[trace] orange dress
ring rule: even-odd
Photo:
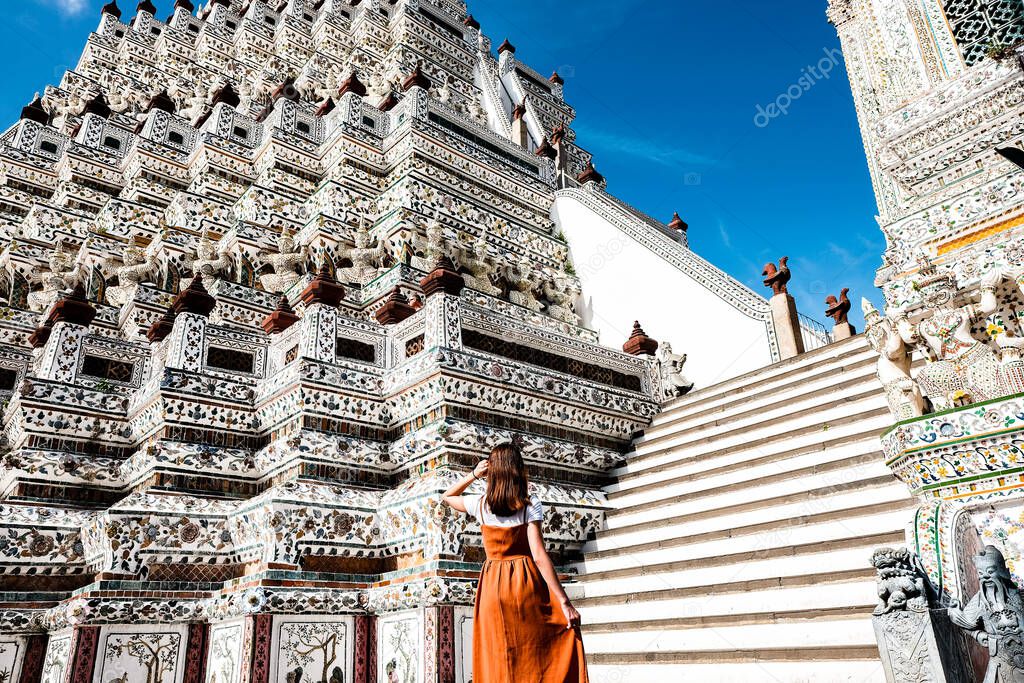
[[[480,573],[475,609],[473,652],[473,683],[588,683],[588,676],[582,639],[578,629],[569,629],[560,608],[552,603],[547,586],[532,557],[527,534],[527,523],[511,527],[481,525],[487,558]]]

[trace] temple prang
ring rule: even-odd
[[[615,196],[615,175],[577,137],[568,71],[532,68],[523,35],[492,41],[461,0],[178,1],[164,22],[151,2],[104,4],[75,66],[27,103],[0,137],[0,679],[28,683],[470,683],[475,582],[484,556],[479,526],[441,504],[440,495],[500,442],[520,445],[545,512],[544,532],[554,561],[582,615],[593,679],[736,681],[952,681],[1010,679],[1020,672],[1024,435],[1024,280],[1021,100],[1024,9],[994,0],[831,0],[828,14],[843,46],[887,245],[876,277],[885,305],[863,301],[864,335],[850,325],[846,273],[832,272],[825,306],[832,330],[797,311],[788,257],[766,265],[758,292],[700,256],[678,211],[665,224]]]

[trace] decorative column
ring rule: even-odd
[[[377,683],[377,617],[373,615],[359,615],[355,617],[354,660],[354,683]]]
[[[426,348],[441,348],[462,349],[462,330],[459,295],[465,286],[465,279],[456,269],[449,257],[443,255],[436,263],[432,271],[420,281],[426,300],[424,313],[426,322],[424,343]]]
[[[185,667],[183,683],[206,683],[206,665],[208,653],[209,635],[209,624],[203,623],[195,623],[188,626],[188,636],[184,667]]]
[[[436,618],[434,622],[437,646],[436,681],[440,683],[456,683],[455,651],[455,621],[454,617],[455,607],[450,605],[444,605],[432,609],[436,610]]]
[[[525,100],[512,110],[512,142],[518,145],[524,149],[529,149],[529,133],[525,118],[527,110]]]
[[[337,307],[344,297],[345,289],[330,274],[329,267],[325,264],[300,295],[300,301],[306,306],[301,323],[300,348],[300,355],[316,360],[327,362],[335,362],[337,350]]]
[[[764,285],[772,289],[773,295],[769,302],[780,353],[780,359],[785,360],[801,354],[805,351],[795,300],[788,293],[787,287],[791,274],[788,264],[788,257],[781,257],[777,268],[773,263],[766,264],[762,273],[765,278]]]
[[[48,636],[44,634],[37,634],[26,637],[26,649],[19,678],[17,683],[37,683],[41,682],[48,640]]]
[[[120,24],[120,20],[122,13],[117,5],[116,0],[112,0],[101,8],[101,19],[96,32],[100,35],[112,35],[116,29]]]
[[[556,173],[560,176],[568,169],[568,153],[566,137],[568,132],[564,125],[559,125],[553,131],[551,135],[551,143],[556,152],[555,161]],[[581,184],[586,184],[584,180],[580,180]],[[589,168],[594,168],[590,163]]]
[[[171,21],[169,23],[173,26],[182,30],[186,30],[195,9],[193,3],[189,0],[176,0],[174,6],[174,10]]]
[[[150,0],[143,0],[137,4],[136,15],[132,24],[133,30],[143,33],[148,33],[154,19],[157,9]]]
[[[80,626],[75,628],[74,635],[72,639],[72,650],[68,660],[69,664],[68,669],[67,683],[93,683],[92,679],[96,661],[100,630],[99,626]]]
[[[174,317],[170,332],[165,341],[166,348],[165,367],[194,372],[201,372],[204,364],[205,332],[208,317],[216,305],[216,299],[207,292],[200,276],[196,276],[185,290],[177,295],[171,307]],[[151,333],[160,325],[165,322],[163,318],[151,327]]]
[[[40,378],[69,383],[74,382],[77,372],[78,362],[82,341],[88,333],[88,328],[96,314],[95,308],[86,300],[84,288],[80,284],[74,290],[57,301],[51,309],[44,324],[28,338],[32,346],[42,350],[38,358],[35,373]]]
[[[246,683],[270,683],[270,663],[272,636],[273,614],[257,614],[249,617],[249,627],[252,633],[250,666]]]

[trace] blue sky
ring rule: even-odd
[[[632,0],[519,0],[515,3],[471,0],[469,7],[496,45],[507,36],[518,49],[517,56],[546,75],[556,67],[566,80],[566,98],[577,110],[577,142],[591,151],[613,194],[666,222],[676,209],[689,224],[692,249],[761,293],[760,272],[765,262],[788,254],[794,275],[790,288],[802,312],[823,321],[824,297],[848,286],[855,304],[851,320],[862,321],[858,303],[864,294],[880,305],[881,296],[871,283],[884,246],[851,97],[835,31],[825,20],[825,0],[773,3],[754,0],[655,2]],[[0,47],[7,67],[0,116],[10,122],[29,98],[76,63],[88,31],[95,29],[104,0],[26,0],[4,3],[5,22],[0,22]],[[770,107],[789,91],[795,94],[783,114]],[[174,0],[157,0],[162,17],[169,13]],[[127,15],[135,8],[133,0],[120,1]]]

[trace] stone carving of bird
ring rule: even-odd
[[[838,299],[833,295],[828,296],[825,301],[827,307],[826,316],[831,317],[837,325],[848,322],[848,315],[852,305],[848,297],[849,288],[843,288]]]
[[[788,257],[782,257],[779,261],[778,268],[772,263],[766,264],[762,273],[764,280],[764,285],[772,289],[773,295],[784,294],[788,294],[787,285],[791,278],[791,273],[788,264]]]

